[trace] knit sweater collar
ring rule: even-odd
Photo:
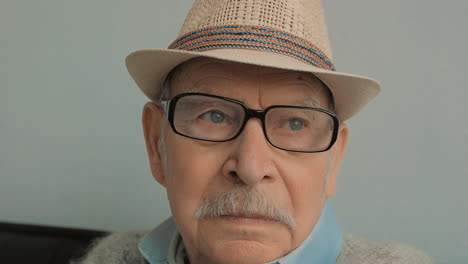
[[[301,263],[324,264],[335,264],[340,252],[343,241],[343,236],[336,217],[332,210],[330,201],[327,201],[319,220],[312,231],[300,246],[285,256],[268,264],[292,264]],[[175,223],[171,217],[143,237],[139,244],[139,250],[146,260],[151,264],[183,264],[185,249],[180,235],[176,227]]]

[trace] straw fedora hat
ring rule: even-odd
[[[321,0],[196,0],[188,14],[176,40],[166,49],[152,49],[135,51],[126,58],[126,65],[130,74],[144,94],[154,101],[159,99],[161,88],[168,73],[178,65],[192,58],[203,57],[296,71],[308,72],[312,73],[324,82],[332,92],[335,103],[335,113],[342,122],[358,113],[363,107],[377,95],[381,88],[378,82],[370,78],[336,71],[332,61],[332,56]]]

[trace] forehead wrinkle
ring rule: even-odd
[[[284,85],[307,88],[308,95],[292,102],[294,104],[316,108],[320,106],[320,96],[328,96],[323,93],[324,85],[321,80],[311,73],[305,72],[298,72],[280,69],[271,68],[254,65],[241,65],[224,61],[200,59],[200,60],[195,59],[194,61],[190,61],[183,66],[178,75],[178,83],[182,85],[182,92],[199,92],[213,94],[224,93],[222,92],[226,87],[215,87],[208,85],[202,85],[203,81],[210,79],[225,79],[234,82],[240,81],[246,78],[252,78],[257,79],[256,92],[251,91],[248,96],[249,98],[256,97],[262,98],[261,93],[268,92],[269,89],[264,89],[272,82],[274,86],[278,82],[284,81]],[[235,65],[234,69],[226,71],[222,66]],[[245,96],[238,94],[241,98],[234,98],[246,103]],[[199,78],[201,72],[204,76]],[[246,76],[238,73],[246,73]],[[257,93],[257,96],[252,95]]]
[[[311,73],[298,72],[294,72],[283,70],[279,71],[262,72],[264,76],[272,76],[273,82],[284,81],[286,85],[304,86],[311,89],[309,90],[315,95],[322,90],[324,86],[321,80],[316,77]]]
[[[306,96],[303,101],[302,100],[303,105],[310,107],[319,108],[320,104],[316,101],[314,97],[308,96]]]
[[[197,78],[199,74],[191,73],[190,72],[190,76],[182,76],[177,80],[180,85],[179,85],[182,92],[193,92],[210,93],[214,93],[224,89],[221,87],[225,87],[225,84],[219,87],[211,85],[204,85],[211,80],[222,79],[220,80],[236,81],[229,77],[217,75],[216,73],[212,74],[207,74],[201,78]]]
[[[303,72],[287,70],[271,68],[267,68],[258,66],[259,67],[255,67],[258,71],[260,73],[267,76],[279,77],[276,79],[281,80],[291,80],[293,79],[300,82],[313,83],[314,83],[320,80],[317,77],[311,73],[307,72]],[[289,77],[294,77],[292,78],[287,78]]]
[[[206,76],[195,81],[191,86],[201,91],[213,92],[215,91],[224,90],[223,87],[228,86],[229,86],[229,82],[237,82],[234,79],[226,76],[222,76],[215,74],[211,74]],[[206,85],[207,82],[208,84],[210,80],[213,81],[215,80],[228,81],[223,83],[220,86]]]
[[[315,97],[307,96],[304,101],[306,105],[311,107],[320,108],[320,102],[323,101],[324,104],[322,108],[330,107],[329,102],[333,99],[329,98],[331,94],[328,87],[324,84],[322,80],[321,80],[312,73],[304,73],[302,72],[297,76],[298,80],[302,80],[307,79],[308,86],[312,88],[312,92]],[[323,100],[316,100],[322,98]]]
[[[290,101],[289,105],[294,105],[310,107],[316,108],[320,108],[321,104],[320,96],[326,96],[323,92],[324,87],[320,80],[313,75],[312,74],[299,72],[281,71],[279,74],[277,70],[276,72],[269,72],[264,75],[272,75],[278,78],[274,78],[275,85],[278,85],[278,81],[285,81],[283,85],[287,85],[291,89],[298,89],[304,91],[305,95],[301,96],[301,98],[296,100]],[[261,91],[268,92],[267,89],[261,89]],[[262,85],[266,84],[262,81]],[[326,97],[322,99],[326,101]]]

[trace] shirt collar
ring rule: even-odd
[[[175,259],[175,252],[177,248],[178,240],[178,232],[175,223],[171,217],[165,221],[143,237],[139,244],[139,250],[145,259],[151,264],[163,264],[169,263],[167,259]]]
[[[337,260],[342,247],[343,237],[338,221],[331,207],[331,202],[327,201],[319,219],[312,231],[300,246],[285,256],[268,264],[298,264],[302,263],[321,264],[335,264]]]
[[[296,264],[300,263],[323,264],[335,264],[337,260],[342,247],[343,240],[342,232],[340,228],[336,217],[331,207],[331,202],[327,201],[319,219],[312,231],[300,246],[285,256],[268,264]],[[182,257],[184,250],[183,242],[172,218],[169,218],[142,238],[139,244],[139,250],[146,260],[151,264],[183,264]]]

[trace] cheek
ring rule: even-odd
[[[305,161],[301,161],[289,162],[295,166],[289,168],[288,177],[283,177],[289,193],[297,223],[297,231],[300,239],[303,239],[312,229],[319,217],[325,202],[325,180],[328,169],[328,163],[326,158],[316,155],[313,160]],[[307,167],[303,165],[307,163]]]
[[[165,176],[166,180],[166,188],[172,214],[181,234],[189,234],[189,236],[194,236],[197,229],[197,221],[194,214],[202,200],[212,193],[213,183],[219,177],[221,169],[221,160],[219,156],[210,152],[204,151],[198,146],[198,142],[190,139],[186,139],[177,135],[168,135],[167,141],[169,146],[167,154],[167,160]]]

